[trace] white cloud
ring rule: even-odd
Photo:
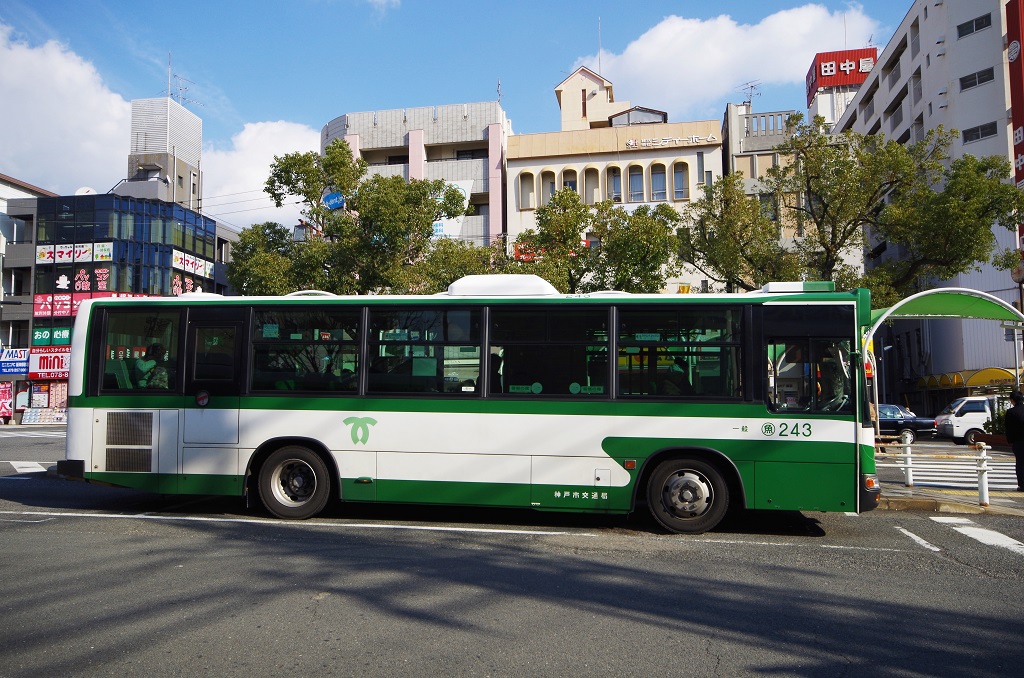
[[[132,104],[109,89],[93,65],[54,40],[35,47],[16,37],[11,27],[0,23],[0,92],[4,93],[4,105],[0,106],[0,173],[66,196],[84,185],[104,193],[127,176]],[[241,228],[265,221],[275,221],[289,226],[298,222],[299,210],[292,205],[276,209],[262,189],[274,156],[319,149],[319,132],[304,125],[285,122],[247,123],[228,149],[203,148],[202,169],[204,180],[204,212],[230,226]]]
[[[319,151],[320,132],[305,125],[281,121],[246,124],[240,133],[232,137],[232,147],[224,150],[205,148],[203,154],[204,200],[202,211],[221,222],[239,229],[255,223],[273,221],[288,226],[296,225],[299,215],[299,207],[294,205],[275,208],[268,195],[262,190],[268,176],[274,157],[296,152]]]
[[[762,87],[802,85],[815,53],[865,46],[871,35],[879,32],[879,23],[865,14],[859,5],[852,5],[847,12],[832,12],[817,3],[773,13],[756,24],[740,24],[727,14],[706,20],[669,16],[629,44],[621,54],[601,53],[600,73],[614,83],[621,83],[620,96],[633,104],[667,110],[672,121],[722,116],[721,100],[740,100],[739,86],[751,81],[760,81]],[[597,69],[598,56],[593,55],[580,58],[575,64]],[[791,106],[800,110],[805,102],[796,99]]]
[[[53,40],[35,48],[16,38],[11,27],[0,23],[0,90],[3,94],[3,104],[0,108],[0,172],[57,193],[70,194],[82,186],[89,186],[104,193],[126,175],[130,133],[130,103],[107,88],[95,67]]]

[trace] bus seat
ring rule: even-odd
[[[130,373],[127,362],[123,360],[113,360],[107,362],[106,368],[104,374],[104,380],[103,387],[111,389],[133,389],[134,387],[129,376]]]

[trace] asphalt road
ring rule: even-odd
[[[0,612],[0,676],[83,675],[305,675],[606,676],[681,674],[689,676],[994,675],[1019,672],[1024,632],[1024,518],[1002,515],[958,515],[881,511],[861,515],[781,513],[740,514],[712,533],[691,537],[661,534],[648,519],[411,507],[336,508],[312,522],[279,522],[235,499],[164,497],[49,478],[42,472],[15,475],[11,461],[53,462],[59,458],[62,438],[5,437],[0,430],[0,566],[4,586]]]

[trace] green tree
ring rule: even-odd
[[[795,114],[789,121],[790,138],[775,148],[785,160],[768,170],[763,181],[765,191],[780,208],[780,217],[797,231],[794,248],[810,278],[824,280],[849,279],[853,272],[847,261],[860,261],[866,229],[878,226],[888,196],[905,192],[915,183],[940,171],[951,136],[942,130],[932,130],[925,140],[909,147],[879,135],[865,135],[847,131],[838,135],[829,134],[823,118],[817,117],[809,124],[804,123],[801,116]]]
[[[279,208],[289,196],[298,197],[303,217],[320,233],[325,233],[334,220],[340,215],[323,204],[323,197],[330,193],[339,192],[348,199],[352,196],[366,172],[368,164],[362,159],[354,159],[350,146],[343,139],[336,139],[326,146],[323,156],[314,151],[275,156],[264,189]]]
[[[347,143],[337,139],[328,145],[323,156],[313,153],[295,153],[275,158],[265,190],[280,207],[288,196],[298,196],[303,216],[316,230],[305,242],[294,244],[288,252],[294,271],[289,278],[296,288],[316,288],[341,294],[361,294],[384,291],[402,283],[402,268],[415,262],[426,249],[436,220],[465,213],[466,207],[462,193],[441,181],[404,180],[400,177],[371,176],[364,180],[367,164],[361,159],[354,159]],[[347,199],[344,209],[331,210],[323,204],[323,195],[338,191]]]
[[[798,280],[802,272],[799,258],[795,252],[788,251],[782,242],[777,210],[772,205],[771,195],[765,202],[745,194],[742,173],[732,173],[703,188],[701,197],[689,206],[677,232],[679,259],[726,289],[755,290],[772,281]]]
[[[762,185],[780,207],[782,221],[798,231],[793,246],[807,277],[835,281],[840,289],[860,285],[870,287],[879,303],[888,303],[919,290],[922,280],[948,278],[978,268],[983,262],[1006,268],[1013,258],[1005,251],[998,251],[993,225],[1012,227],[1024,215],[1024,194],[1009,182],[1010,166],[1003,157],[977,158],[967,155],[950,162],[948,149],[959,133],[941,127],[928,131],[922,139],[908,146],[878,135],[847,132],[830,136],[820,116],[807,125],[796,115],[790,121],[791,138],[775,149],[787,160],[769,170]],[[872,242],[899,249],[899,256],[884,258],[863,276],[845,261],[859,261],[869,235]]]
[[[537,230],[529,229],[520,234],[516,241],[517,248],[533,257],[532,261],[523,263],[522,272],[534,273],[548,280],[551,284],[564,293],[577,293],[592,270],[593,262],[590,249],[586,244],[586,236],[593,226],[595,216],[589,205],[584,204],[579,194],[571,188],[563,188],[553,194],[548,203],[538,208],[535,213]]]
[[[644,204],[630,213],[608,201],[596,204],[591,229],[599,244],[591,260],[592,277],[582,285],[583,291],[614,290],[636,293],[657,293],[663,289],[669,276],[675,274],[674,256],[677,240],[673,232],[680,219],[679,213],[667,204],[661,204],[653,208]]]
[[[900,256],[887,258],[866,273],[864,280],[880,303],[888,304],[919,290],[918,281],[922,279],[947,279],[968,271],[977,269],[986,262],[1006,271],[1021,262],[1017,250],[999,248],[993,227],[997,226],[1012,230],[1024,219],[1024,193],[1007,180],[1012,176],[1012,168],[1007,159],[997,156],[982,158],[966,155],[951,162],[936,180],[941,187],[937,191],[921,182],[899,195],[886,207],[874,233],[875,238],[900,247]]]
[[[243,295],[277,295],[286,293],[296,289],[291,279],[292,249],[293,245],[291,232],[281,225],[273,222],[263,222],[242,230],[237,242],[233,244],[231,261],[228,265],[226,275],[228,280],[237,292]]]
[[[422,257],[413,264],[403,268],[400,282],[392,288],[395,292],[419,294],[434,294],[444,292],[451,283],[467,275],[478,275],[509,272],[509,260],[505,252],[503,242],[497,241],[488,247],[478,246],[466,241],[449,238],[441,238],[432,242]]]

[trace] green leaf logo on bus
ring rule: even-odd
[[[367,444],[370,435],[369,428],[377,423],[375,419],[368,417],[350,417],[343,420],[344,425],[351,426],[351,436],[353,444]]]

